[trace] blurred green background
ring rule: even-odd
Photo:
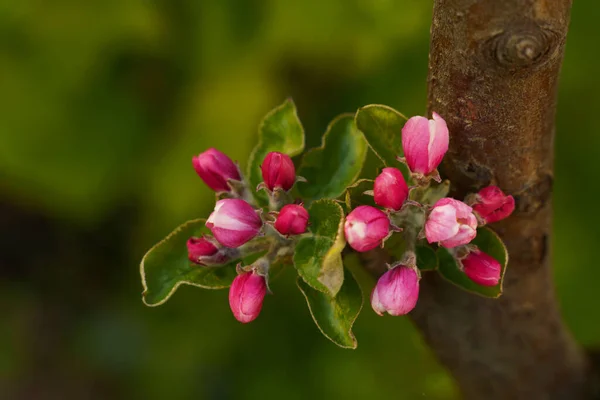
[[[307,133],[309,147],[317,145],[328,122],[336,115],[369,103],[386,103],[409,115],[424,114],[431,1],[394,0],[187,0],[75,1],[8,0],[0,3],[0,333],[0,399],[268,399],[347,398],[454,399],[458,395],[451,380],[428,351],[407,318],[378,318],[366,305],[354,328],[360,344],[356,351],[339,349],[318,333],[290,273],[277,281],[259,319],[250,325],[237,324],[229,310],[226,292],[182,287],[166,305],[149,309],[142,304],[138,264],[145,251],[183,221],[210,213],[213,196],[192,170],[191,156],[213,145],[243,163],[252,148],[261,116],[288,96],[294,98]],[[586,346],[600,346],[597,288],[600,272],[594,254],[599,236],[600,215],[589,210],[595,205],[600,125],[595,115],[600,106],[600,86],[598,46],[600,2],[580,0],[575,3],[560,88],[556,155],[554,260],[558,291],[565,318],[577,339]]]

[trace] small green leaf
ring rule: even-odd
[[[309,225],[310,231],[315,235],[328,237],[335,241],[339,235],[343,238],[343,231],[344,213],[340,205],[336,201],[328,199],[325,199],[314,202],[308,210],[309,214]]]
[[[344,114],[331,121],[323,138],[321,147],[312,149],[306,153],[302,160],[298,175],[306,178],[307,182],[298,182],[298,191],[305,200],[314,200],[324,198],[336,198],[343,194],[347,187],[351,185],[359,176],[367,154],[368,148],[365,138],[357,128],[352,114]]]
[[[186,241],[193,236],[200,236],[208,232],[204,225],[205,219],[198,219],[187,222],[176,229],[163,240],[148,251],[143,258],[140,266],[140,270],[143,288],[143,302],[149,306],[157,306],[166,302],[181,284],[186,284],[208,289],[220,289],[229,287],[236,275],[236,265],[238,261],[233,261],[222,266],[210,267],[199,266],[189,261],[187,252]]]
[[[344,280],[344,272],[341,254],[346,244],[343,232],[344,214],[342,208],[336,201],[324,199],[314,202],[309,209],[309,221],[312,234],[302,237],[297,243],[293,259],[294,265],[302,279],[308,284],[315,289],[333,296],[340,290]]]
[[[498,237],[496,233],[486,227],[478,229],[476,238],[471,243],[478,246],[480,250],[488,254],[500,262],[502,268],[501,273],[501,277],[498,285],[491,287],[482,286],[477,284],[472,281],[460,270],[458,263],[446,248],[441,247],[437,250],[437,254],[439,262],[438,270],[442,277],[459,287],[470,292],[486,297],[497,298],[502,294],[502,288],[503,280],[508,260],[508,254],[502,240]]]
[[[357,127],[364,135],[369,145],[386,166],[399,168],[407,179],[409,175],[408,169],[405,164],[399,162],[396,157],[403,156],[401,130],[407,118],[397,111],[390,107],[382,105],[368,105],[359,109],[355,117]]]
[[[248,161],[247,174],[250,184],[250,189],[253,191],[262,180],[260,166],[268,153],[275,151],[287,154],[292,157],[301,153],[304,148],[304,130],[298,117],[295,105],[291,99],[287,99],[283,104],[277,107],[268,113],[263,120],[259,128],[259,140]],[[263,191],[259,191],[256,195],[263,206],[269,203],[266,195]]]
[[[360,179],[346,189],[344,200],[347,211],[349,213],[352,209],[362,205],[376,206],[374,201],[374,197],[371,195],[364,194],[365,191],[372,191],[373,189],[374,181],[369,179]]]
[[[333,297],[312,288],[298,277],[297,284],[306,299],[311,314],[317,326],[324,336],[339,346],[345,348],[355,349],[357,346],[357,341],[352,331],[352,327],[362,307],[363,299],[361,289],[350,271],[346,270],[344,283],[337,295]]]
[[[417,258],[417,267],[422,271],[426,271],[435,270],[438,266],[438,262],[437,258],[436,253],[432,248],[426,245],[417,245],[415,250]]]
[[[446,197],[449,191],[450,185],[450,180],[445,180],[439,184],[433,181],[430,182],[429,186],[425,187],[418,187],[410,191],[410,198],[422,204],[432,206],[440,199]]]

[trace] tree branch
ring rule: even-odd
[[[442,280],[437,274],[424,274],[419,301],[411,316],[439,359],[455,377],[466,399],[592,399],[591,370],[588,359],[572,338],[562,321],[556,301],[549,262],[549,240],[551,228],[551,194],[553,175],[553,142],[557,84],[568,28],[571,0],[435,0],[431,37],[429,76],[429,111],[436,111],[446,119],[451,133],[450,148],[441,170],[453,183],[453,195],[457,197],[494,183],[517,198],[517,211],[508,219],[493,226],[506,242],[511,257],[505,280],[505,292],[499,300],[485,299],[463,291]]]

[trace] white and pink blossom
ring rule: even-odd
[[[224,199],[217,202],[213,211],[206,222],[206,226],[210,229],[216,240],[224,246],[234,248],[239,247],[253,238],[258,235],[263,224],[261,219],[256,210],[249,204],[245,201],[240,199]]]
[[[450,248],[469,243],[476,236],[477,220],[470,206],[460,201],[450,198],[441,198],[433,207],[429,215],[425,225],[425,231],[426,237],[429,243],[439,242],[443,247]]]

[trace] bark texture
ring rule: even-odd
[[[557,305],[549,262],[551,223],[551,193],[553,177],[553,142],[558,78],[563,57],[572,0],[435,0],[431,37],[429,76],[429,111],[435,111],[446,118],[451,134],[450,148],[442,166],[442,173],[452,181],[454,193],[457,197],[494,183],[517,198],[517,210],[509,219],[492,226],[506,242],[511,257],[505,280],[505,293],[499,300],[484,299],[457,289],[434,274],[427,274],[422,281],[422,291],[413,319],[436,355],[455,377],[465,399],[590,399],[594,397],[588,359],[572,338],[562,321]]]

